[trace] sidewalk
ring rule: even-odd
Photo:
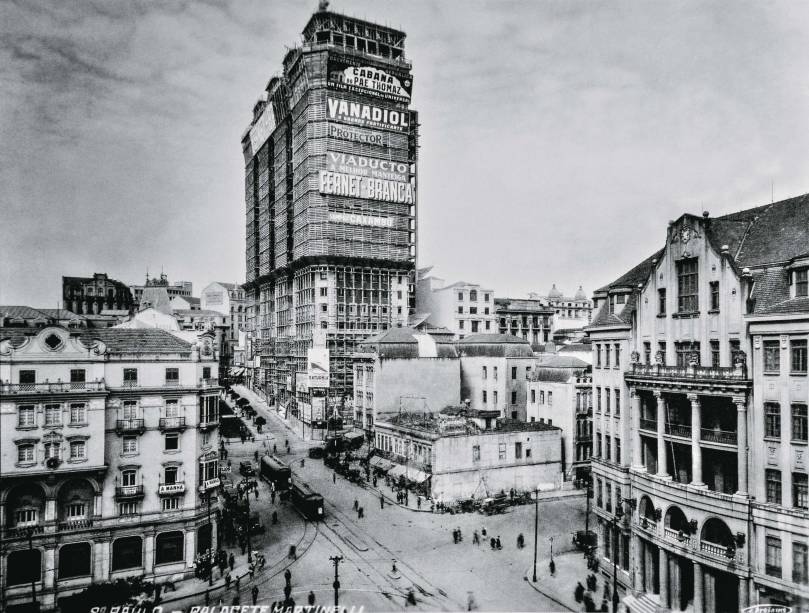
[[[555,573],[552,577],[549,568],[549,558],[545,557],[537,560],[537,582],[533,583],[533,565],[528,567],[525,572],[525,580],[533,589],[556,602],[570,611],[584,611],[584,604],[575,602],[574,591],[578,582],[586,586],[586,577],[594,571],[587,570],[587,564],[582,552],[578,551],[571,551],[554,556]],[[594,597],[596,607],[600,608],[603,591],[604,579],[600,574],[595,573],[598,581]]]

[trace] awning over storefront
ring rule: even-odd
[[[245,369],[241,367],[233,367],[229,369],[229,374],[234,377],[243,375],[245,371]]]
[[[372,467],[382,471],[389,471],[394,465],[393,463],[386,459],[379,456],[374,456],[370,458],[369,463]]]
[[[411,469],[406,473],[406,478],[415,483],[419,484],[425,481],[430,478],[430,474],[424,472],[420,470],[415,469]]]
[[[401,475],[404,475],[406,471],[405,467],[399,464],[393,464],[392,468],[388,471],[388,475],[392,477],[397,477]]]

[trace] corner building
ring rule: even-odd
[[[809,495],[807,491],[807,316],[809,312],[809,196],[805,195],[715,218],[685,214],[669,224],[664,248],[594,295],[597,314],[588,330],[594,347],[593,376],[595,448],[592,469],[602,569],[611,576],[615,564],[625,603],[630,611],[660,610],[709,612],[736,611],[751,605],[778,604],[805,608],[809,595],[807,564],[809,537]]]
[[[323,10],[314,14],[303,31],[303,44],[290,50],[283,60],[283,74],[272,78],[253,110],[253,120],[242,140],[245,161],[246,247],[248,330],[252,335],[253,385],[269,402],[280,404],[306,421],[322,420],[322,398],[313,412],[312,396],[327,397],[327,406],[344,409],[352,394],[352,356],[358,341],[406,323],[415,306],[417,113],[409,108],[412,91],[411,65],[404,56],[404,32]],[[308,349],[329,350],[329,386],[312,389],[306,383]]]

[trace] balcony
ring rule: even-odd
[[[657,421],[653,419],[640,418],[640,429],[649,431],[653,432],[657,432]]]
[[[199,380],[199,387],[201,388],[218,387],[219,385],[218,378],[203,378]]]
[[[690,438],[692,430],[691,426],[687,424],[678,424],[668,423],[665,428],[666,434],[686,438]]]
[[[218,416],[214,420],[212,415],[207,418],[204,418],[199,421],[197,425],[198,430],[202,432],[207,432],[219,426]]]
[[[115,489],[115,496],[116,500],[133,500],[142,499],[144,496],[144,485],[131,485],[129,486],[117,486]]]
[[[185,483],[174,483],[172,484],[163,484],[159,485],[158,490],[158,496],[173,496],[185,493]]]
[[[186,421],[185,417],[167,417],[159,419],[159,429],[161,432],[174,431],[183,431],[186,427]]]
[[[664,529],[665,537],[671,541],[676,542],[686,547],[689,547],[691,543],[691,539],[690,535],[684,532],[673,529],[668,527]]]
[[[180,383],[179,379],[166,379],[164,382],[164,387],[166,387],[175,388],[180,387]]]
[[[60,532],[64,532],[88,529],[93,528],[93,520],[91,519],[82,518],[58,523],[56,528]]]
[[[116,426],[115,430],[118,435],[136,433],[142,435],[145,431],[145,424],[144,419],[120,419],[116,421]]]
[[[40,524],[36,524],[32,525],[22,525],[9,528],[5,531],[4,539],[23,538],[28,538],[30,530],[31,535],[39,535],[44,533],[44,526]]]
[[[202,481],[198,488],[200,493],[204,493],[208,491],[216,488],[220,486],[221,482],[219,478],[215,478]]]
[[[737,551],[735,547],[731,548],[733,553],[733,557],[728,557],[728,547],[723,545],[713,543],[706,541],[700,541],[700,552],[710,557],[722,560],[726,562],[733,560],[737,562],[743,562],[743,556],[741,551]]]
[[[733,431],[728,431],[716,429],[710,429],[702,428],[700,432],[702,441],[728,445],[732,446],[736,446],[738,441],[737,432]]]
[[[747,379],[747,370],[745,366],[733,367],[683,366],[671,366],[656,364],[650,364],[632,363],[630,370],[625,373],[630,377],[640,377],[662,379],[680,379],[722,381],[743,381]]]
[[[85,392],[97,392],[106,390],[105,382],[102,380],[88,382],[22,383],[18,384],[6,383],[0,383],[0,396],[5,395],[34,394],[49,394]]]

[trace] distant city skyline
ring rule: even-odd
[[[432,265],[437,276],[492,286],[498,296],[524,297],[530,292],[546,294],[553,283],[567,296],[582,285],[588,295],[664,245],[664,223],[686,211],[716,216],[809,192],[805,152],[809,146],[809,90],[804,83],[809,67],[809,6],[799,2],[730,3],[410,2],[332,1],[330,10],[394,25],[407,33],[406,54],[414,66],[413,102],[422,123],[419,168],[419,267]],[[0,90],[6,102],[0,115],[0,180],[2,197],[0,303],[52,307],[61,301],[61,277],[104,273],[128,284],[143,284],[146,272],[194,282],[195,295],[211,281],[244,282],[244,169],[239,139],[251,118],[245,114],[279,66],[285,47],[295,45],[317,2],[253,2],[221,4],[85,3],[71,6],[31,1],[0,6]]]

